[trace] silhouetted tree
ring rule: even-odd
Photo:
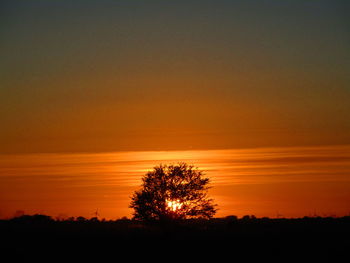
[[[45,223],[52,222],[55,220],[50,216],[38,214],[33,214],[35,215],[23,215],[19,217],[13,218],[12,219],[13,221],[20,222],[26,222],[41,223]]]
[[[84,217],[80,216],[76,218],[76,221],[81,222],[85,222],[88,220]]]
[[[232,221],[237,221],[238,219],[239,218],[235,215],[228,215],[230,216],[226,216],[226,220],[231,222]]]
[[[192,166],[185,163],[180,163],[177,165],[162,165],[154,167],[153,171],[148,172],[142,179],[143,182],[141,190],[135,192],[131,202],[130,207],[134,209],[134,219],[141,220],[163,220],[176,219],[199,218],[204,218],[209,219],[215,214],[216,210],[212,200],[207,197],[209,178],[202,178],[202,172]]]

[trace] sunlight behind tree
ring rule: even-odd
[[[143,220],[163,220],[176,219],[203,218],[210,219],[216,212],[215,205],[212,200],[207,195],[209,179],[203,177],[202,172],[192,166],[185,163],[180,163],[177,165],[162,165],[154,167],[153,171],[147,173],[143,178],[142,189],[135,192],[131,202],[130,207],[134,209],[134,219]]]

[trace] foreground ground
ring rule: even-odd
[[[78,261],[89,259],[116,261],[137,260],[153,260],[160,261],[173,259],[199,261],[205,259],[236,261],[236,259],[255,260],[271,259],[283,262],[287,261],[324,260],[331,262],[346,259],[350,246],[350,217],[336,218],[271,219],[262,219],[250,218],[240,219],[233,218],[205,220],[191,220],[167,223],[144,223],[128,220],[107,221],[87,220],[54,221],[44,216],[30,216],[8,220],[0,220],[0,227],[1,239],[5,241],[1,248],[2,255],[10,256],[13,260],[20,259],[33,259],[48,261],[73,259]]]

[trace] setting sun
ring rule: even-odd
[[[167,204],[167,208],[172,211],[174,212],[182,208],[183,204],[184,203],[179,202],[181,201],[177,199],[178,200],[166,200]]]

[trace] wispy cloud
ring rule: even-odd
[[[30,207],[36,207],[36,203],[49,207],[63,200],[71,200],[74,204],[90,202],[101,203],[111,208],[116,203],[121,207],[115,206],[113,211],[118,214],[118,208],[125,212],[128,206],[129,198],[133,191],[140,186],[142,176],[156,165],[184,161],[200,168],[212,180],[213,194],[225,200],[226,211],[230,205],[228,201],[237,202],[235,193],[223,192],[219,189],[232,187],[236,188],[240,185],[268,185],[280,183],[313,183],[317,184],[330,182],[339,184],[350,183],[350,146],[326,146],[321,147],[297,147],[219,150],[183,151],[110,152],[106,153],[76,154],[40,154],[18,155],[0,155],[0,194],[1,203],[5,205],[7,210],[27,209],[22,205],[31,203]],[[339,202],[349,201],[349,194],[344,193],[344,200],[339,200]],[[58,215],[60,208],[58,204],[56,208]],[[288,194],[293,195],[298,194],[291,192]],[[45,206],[39,209],[46,210]]]

